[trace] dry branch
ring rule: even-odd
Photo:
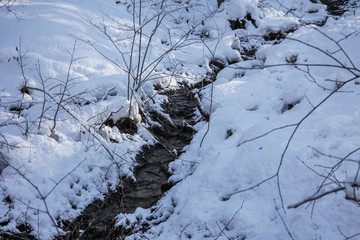
[[[294,208],[296,208],[308,202],[314,201],[319,199],[323,197],[332,193],[335,193],[342,190],[345,190],[345,187],[337,187],[337,188],[330,190],[324,192],[320,194],[316,193],[312,196],[301,201],[297,203],[289,205],[287,208],[289,209]]]

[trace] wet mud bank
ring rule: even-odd
[[[190,88],[185,88],[175,91],[164,92],[167,96],[169,101],[162,105],[164,112],[170,116],[170,120],[156,113],[150,113],[152,120],[160,123],[154,125],[149,129],[159,142],[151,146],[144,146],[141,151],[136,157],[138,165],[135,169],[134,174],[136,182],[129,178],[124,179],[116,190],[107,194],[104,201],[96,200],[85,209],[81,215],[72,222],[64,223],[64,230],[69,233],[56,239],[123,239],[131,233],[132,231],[114,227],[115,222],[114,218],[121,213],[133,213],[137,207],[148,208],[153,206],[173,184],[167,182],[170,175],[168,171],[168,164],[176,159],[181,153],[183,148],[190,143],[195,132],[192,126],[202,117],[196,116],[195,111],[197,107],[197,102],[192,91],[193,89],[201,87],[202,84],[198,84]]]

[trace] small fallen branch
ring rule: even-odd
[[[294,208],[296,208],[308,202],[314,201],[319,199],[327,195],[338,192],[339,191],[345,190],[345,187],[341,186],[334,189],[326,191],[320,194],[317,193],[312,196],[305,199],[297,203],[289,205],[287,208],[289,209]]]

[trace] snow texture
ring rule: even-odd
[[[207,72],[211,72],[210,63],[214,61],[223,63],[224,68],[217,74],[216,81],[199,92],[201,109],[210,114],[210,122],[200,122],[194,127],[197,131],[191,143],[180,157],[169,165],[170,181],[178,183],[151,209],[138,208],[134,214],[119,214],[116,224],[139,231],[145,223],[151,227],[146,231],[135,233],[126,239],[270,239],[306,239],[359,239],[360,213],[359,171],[360,113],[359,71],[360,67],[360,10],[356,6],[341,17],[328,16],[325,5],[306,0],[286,1],[264,0],[227,0],[217,10],[217,2],[213,0],[168,1],[174,4],[189,4],[188,8],[175,11],[163,24],[154,38],[148,63],[158,58],[171,42],[179,39],[185,33],[191,35],[190,42],[180,49],[169,53],[154,69],[157,77],[143,84],[129,113],[130,103],[127,97],[127,74],[96,51],[94,46],[116,63],[125,64],[112,44],[96,26],[107,25],[112,35],[122,39],[124,49],[129,47],[129,30],[111,27],[114,21],[126,26],[132,26],[132,16],[126,0],[120,2],[99,0],[83,1],[18,0],[9,8],[0,6],[0,84],[0,231],[19,232],[18,225],[25,224],[32,229],[31,234],[40,239],[51,239],[63,231],[60,222],[74,219],[96,198],[101,198],[125,176],[133,177],[136,154],[142,145],[154,143],[154,138],[145,128],[139,108],[161,112],[160,104],[167,100],[152,87],[169,88],[189,85],[202,79]],[[132,135],[103,124],[110,115],[113,122],[128,116],[136,122],[138,131]],[[286,207],[331,190],[337,187],[345,189],[292,209]],[[232,30],[228,20],[243,20],[244,27]],[[70,79],[62,104],[58,104],[67,79]],[[245,54],[252,49],[258,49],[255,55],[250,57]],[[206,132],[207,124],[211,126],[200,149],[200,144]],[[270,36],[287,35],[286,39],[274,39]],[[145,30],[150,34],[154,25],[150,24]],[[72,50],[75,61],[71,62]]]

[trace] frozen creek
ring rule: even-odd
[[[64,230],[70,232],[67,235],[58,237],[58,239],[124,239],[129,235],[133,234],[132,229],[114,228],[115,218],[119,213],[133,213],[138,207],[145,208],[150,208],[175,184],[167,182],[170,175],[168,171],[168,164],[173,161],[182,153],[182,149],[190,143],[195,132],[192,126],[197,122],[195,112],[198,103],[195,97],[194,92],[212,81],[216,80],[216,74],[226,66],[216,64],[217,66],[211,65],[215,70],[213,75],[209,74],[206,76],[212,80],[205,83],[201,82],[189,88],[185,87],[176,91],[164,91],[168,98],[168,103],[162,106],[165,113],[170,116],[171,122],[163,117],[155,113],[151,113],[152,120],[157,122],[161,125],[154,125],[149,129],[158,140],[157,144],[150,146],[143,146],[142,150],[136,157],[138,164],[134,172],[136,182],[130,179],[124,179],[119,187],[114,191],[109,193],[106,197],[104,201],[96,200],[83,211],[83,213],[67,226]],[[342,15],[341,7],[347,3],[347,1],[325,1],[321,1],[328,6],[329,13],[335,15]],[[274,34],[273,38],[265,39],[268,43],[274,44],[275,40],[281,41],[286,35]],[[245,51],[245,59],[253,59],[256,48],[249,51]],[[142,230],[146,231],[149,226],[144,225]],[[203,120],[207,118],[203,116]]]
[[[115,221],[114,218],[121,213],[133,213],[138,207],[149,208],[155,204],[163,195],[163,193],[171,188],[173,184],[168,182],[170,175],[168,171],[168,164],[175,160],[185,146],[189,144],[195,132],[192,127],[199,118],[195,114],[197,103],[193,91],[201,87],[203,83],[199,83],[191,88],[183,88],[179,90],[165,92],[168,98],[168,103],[162,106],[165,112],[170,116],[172,123],[168,120],[152,112],[150,117],[155,121],[159,122],[161,126],[155,125],[149,129],[158,140],[157,144],[150,146],[144,146],[141,151],[136,157],[138,164],[134,172],[136,182],[130,179],[124,179],[119,187],[115,191],[111,192],[106,196],[104,201],[96,200],[83,211],[83,213],[72,222],[67,224],[65,230],[70,232],[67,235],[58,237],[58,239],[123,239],[132,232],[119,228],[114,228]]]

